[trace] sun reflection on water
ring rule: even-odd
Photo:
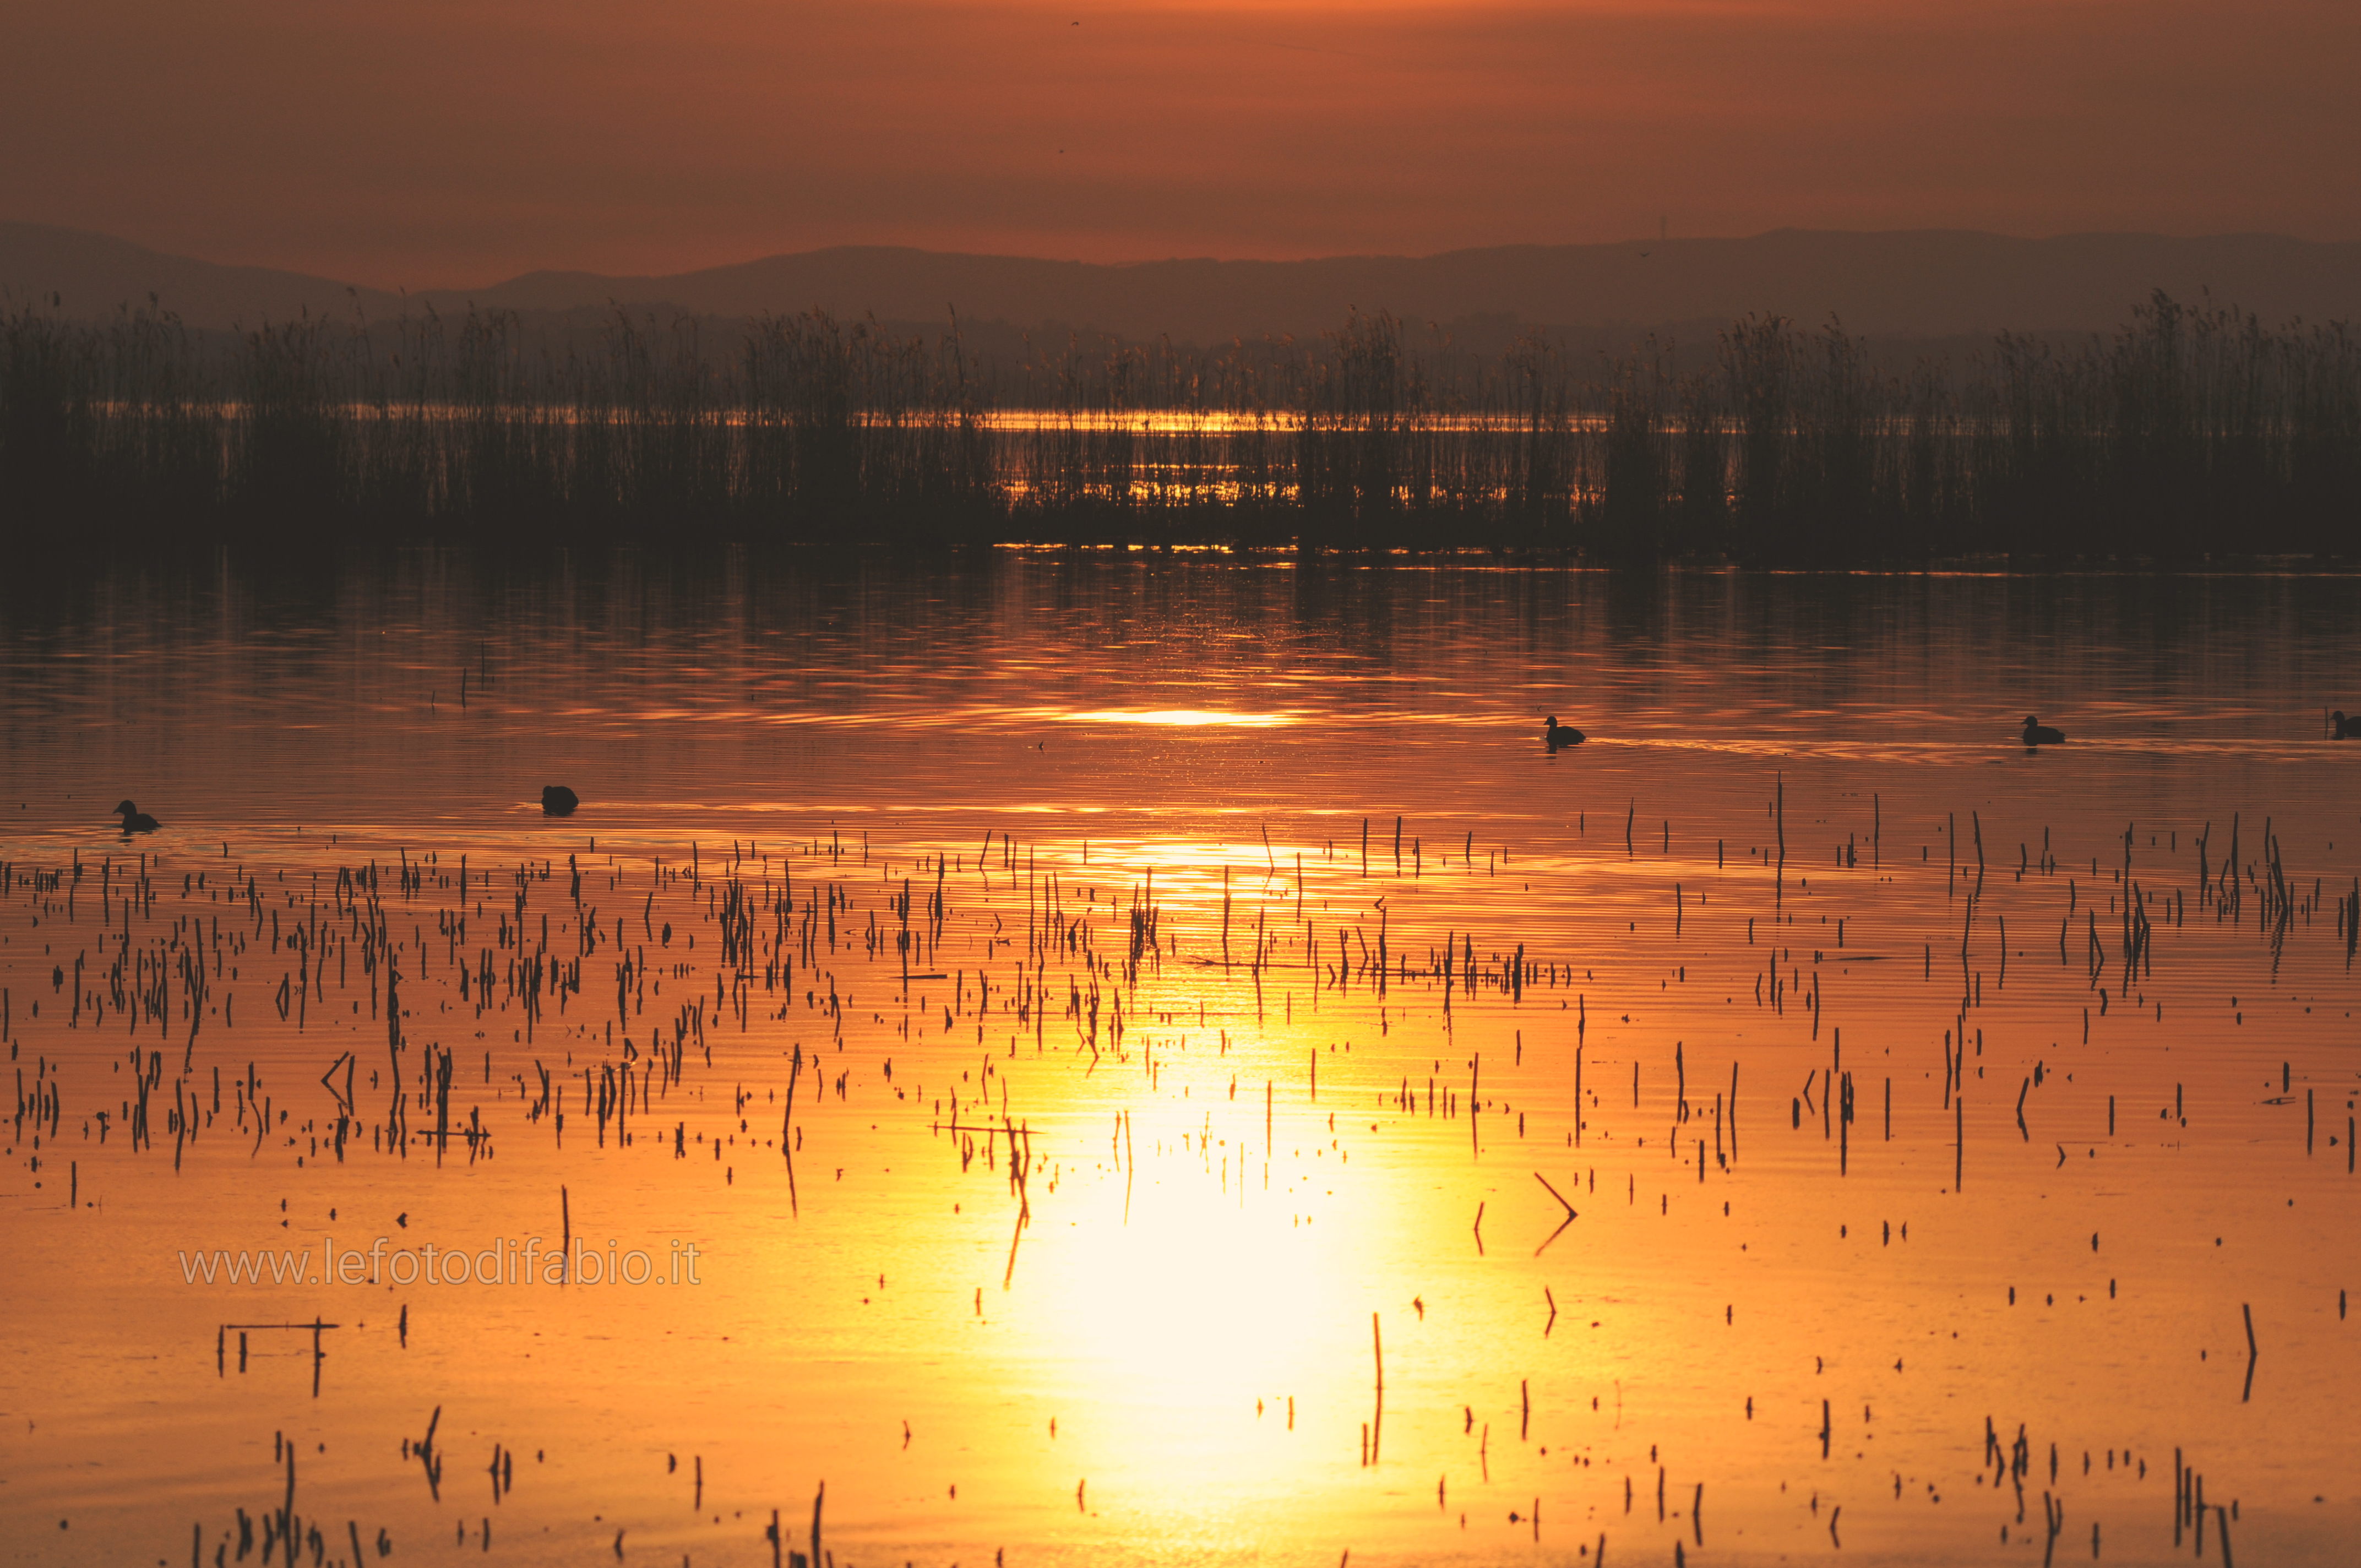
[[[1643,645],[1603,588],[1511,647],[1488,598],[1442,606],[1314,572],[1301,606],[1257,610],[1243,573],[1198,588],[1152,658],[1101,635],[1126,604],[1083,597],[1079,620],[1011,613],[951,681],[941,614],[883,595],[857,639],[801,636],[802,663],[653,638],[623,684],[598,632],[589,676],[517,633],[461,710],[419,675],[483,656],[471,635],[222,690],[177,672],[234,668],[261,639],[182,628],[123,664],[158,681],[93,686],[25,657],[2,685],[20,823],[0,873],[0,1030],[24,1071],[2,1305],[21,1330],[0,1394],[42,1432],[0,1500],[0,1535],[59,1537],[70,1563],[220,1546],[238,1508],[280,1507],[279,1434],[302,1438],[300,1512],[486,1550],[480,1466],[493,1442],[518,1450],[517,1492],[489,1527],[497,1560],[763,1562],[770,1508],[807,1515],[822,1478],[835,1561],[1351,1562],[1636,1561],[1772,1561],[1839,1550],[1887,1561],[1984,1563],[2000,1528],[2028,1562],[2024,1508],[1979,1458],[1987,1417],[2069,1509],[2070,1548],[2103,1521],[2106,1562],[2161,1562],[2183,1445],[2252,1561],[2342,1563],[2356,1466],[2342,1242],[2353,1233],[2352,854],[2334,751],[2267,718],[2285,658],[2198,704],[2164,667],[2124,661],[2068,617],[2039,679],[2121,685],[2137,709],[2082,705],[2074,748],[2032,755],[1960,712],[2025,713],[2019,653],[1964,611],[1919,652],[1830,600],[1847,636],[1757,639],[1716,619]],[[455,1243],[570,1226],[575,1236],[695,1240],[708,1269],[691,1292],[190,1290],[175,1248],[390,1235]],[[2224,876],[2235,812],[2285,847],[2286,923],[2258,926],[2268,875]],[[2327,614],[2284,621],[2296,653],[2347,669],[2353,633]],[[1598,742],[1548,756],[1530,720],[1574,691]],[[326,1318],[326,1363],[257,1330],[250,1366],[228,1328]],[[130,791],[167,821],[134,846],[85,809]],[[437,1410],[456,1464],[438,1497],[404,1452]],[[577,817],[542,817],[534,785],[581,785]],[[1376,721],[1350,735],[1323,717],[1355,691]],[[2247,1305],[2262,1351],[2252,1403],[2242,1399]],[[2125,967],[2138,909],[2154,964]],[[629,712],[645,738],[585,730]]]
[[[1301,722],[1298,715],[1283,712],[1253,712],[1191,709],[1096,709],[1057,714],[1053,716],[1064,722],[1121,724],[1186,728],[1278,728]]]

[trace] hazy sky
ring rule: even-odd
[[[1741,235],[1778,226],[2281,232],[2318,239],[2361,239],[2361,6],[2288,1],[2105,0],[1499,5],[1016,5],[937,0],[885,5],[525,3],[77,3],[8,7],[0,86],[0,216],[95,229],[210,259],[284,266],[388,287],[477,284],[535,267],[663,272],[838,243],[873,242],[1101,259],[1186,256],[1271,257],[1627,238],[1644,234]]]

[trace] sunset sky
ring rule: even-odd
[[[104,231],[166,250],[408,288],[483,282],[537,267],[657,273],[840,243],[888,243],[1104,260],[1183,256],[1283,257],[1639,236],[1751,234],[1773,227],[1973,227],[2028,236],[2103,229],[2361,238],[2361,113],[2350,80],[2361,37],[2354,6],[2275,0],[2233,7],[2180,1],[1872,5],[1855,0],[1659,0],[1565,5],[1015,5],[940,0],[838,7],[750,4],[243,4],[225,8],[103,1],[13,10],[0,76],[0,216]]]

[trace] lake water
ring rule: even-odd
[[[2291,576],[1617,576],[1514,566],[1002,551],[944,563],[733,556],[498,565],[461,554],[397,555],[317,578],[236,571],[12,586],[0,610],[0,1006],[15,1082],[0,1288],[0,1539],[26,1563],[263,1562],[367,1560],[763,1564],[818,1547],[830,1563],[2160,1562],[2230,1546],[2239,1563],[2347,1563],[2361,1543],[2361,1178],[2354,1175],[2359,745],[2329,740],[2323,710],[2358,705],[2351,580]],[[127,795],[162,826],[126,836],[107,808]],[[2017,743],[2027,713],[2069,733],[2059,748]],[[544,784],[579,792],[571,817],[543,814]],[[1590,736],[1551,752],[1545,714]]]

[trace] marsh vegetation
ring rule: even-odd
[[[986,364],[951,323],[932,336],[809,313],[729,323],[616,313],[553,331],[500,313],[281,323],[232,336],[197,334],[151,308],[91,325],[26,307],[0,320],[0,523],[13,550],[226,543],[296,550],[353,538],[585,543],[604,541],[1210,543],[1334,549],[1540,548],[1618,562],[1682,557],[1790,565],[1903,564],[1964,555],[2155,557],[2338,554],[2361,513],[2361,345],[2344,323],[2284,326],[2155,295],[2114,334],[2072,340],[2001,333],[1974,356],[1893,367],[1841,327],[1751,316],[1721,331],[1709,363],[1653,340],[1622,356],[1576,355],[1539,332],[1486,356],[1386,314],[1356,315],[1313,343],[1278,338],[1207,349],[1072,338]]]

